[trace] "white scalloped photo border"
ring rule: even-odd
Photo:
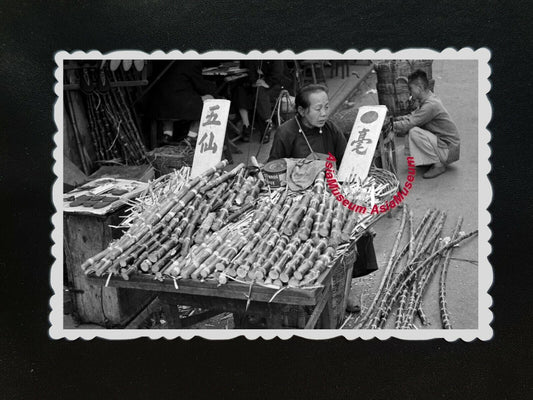
[[[492,189],[487,175],[491,171],[489,142],[492,138],[487,128],[492,116],[492,109],[488,96],[491,86],[489,79],[491,72],[489,62],[491,54],[488,48],[473,49],[469,48],[456,49],[448,48],[440,52],[429,49],[407,49],[396,52],[388,50],[349,50],[344,53],[328,50],[311,50],[296,54],[288,49],[280,52],[272,50],[262,52],[255,50],[245,54],[233,51],[210,51],[202,54],[191,50],[185,52],[173,51],[166,53],[160,50],[148,54],[141,51],[125,50],[103,54],[98,51],[76,51],[72,52],[60,51],[55,54],[56,69],[55,73],[56,83],[54,89],[57,99],[54,108],[54,118],[57,128],[54,138],[56,147],[53,151],[54,164],[53,171],[57,178],[52,187],[53,200],[56,211],[52,218],[53,227],[51,252],[55,259],[51,269],[51,286],[54,293],[50,300],[51,311],[49,316],[50,324],[49,334],[52,339],[65,338],[69,340],[101,338],[122,340],[143,337],[154,339],[190,339],[196,337],[215,340],[224,340],[243,336],[250,340],[279,338],[285,340],[295,336],[310,339],[319,340],[341,337],[351,340],[376,338],[382,340],[393,338],[412,340],[423,340],[440,338],[450,341],[458,340],[471,341],[478,339],[486,341],[492,339],[493,331],[491,324],[494,315],[491,310],[492,300],[489,290],[493,282],[493,270],[488,260],[491,249],[489,242],[491,232],[488,226],[491,220],[488,208],[492,200]],[[63,61],[74,59],[140,59],[154,60],[177,59],[321,59],[335,60],[374,59],[431,59],[478,60],[478,148],[479,152],[478,171],[478,257],[478,329],[473,329],[367,330],[336,329],[332,330],[244,330],[240,329],[228,330],[185,329],[173,330],[121,329],[63,329],[63,205],[62,198],[63,188]]]

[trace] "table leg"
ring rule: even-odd
[[[329,308],[332,308],[331,301],[331,284],[328,284],[324,290],[321,297],[309,319],[304,329],[313,329],[327,304],[329,303]],[[332,310],[327,312],[332,314]],[[328,320],[331,318],[327,316]]]
[[[330,295],[326,303],[323,311],[320,317],[319,325],[321,329],[335,329],[337,324],[333,307],[332,299]]]

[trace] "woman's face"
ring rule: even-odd
[[[323,127],[327,120],[329,115],[329,99],[327,93],[320,91],[318,92],[314,92],[309,95],[309,106],[307,109],[299,108],[300,114],[302,116],[304,124],[310,127],[316,127],[320,128]]]

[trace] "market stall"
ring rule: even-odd
[[[401,206],[396,157],[390,112],[385,106],[361,106],[346,146],[346,157],[338,171],[327,162],[287,158],[261,165],[253,157],[232,169],[221,159],[229,118],[229,101],[222,99],[204,100],[198,143],[187,141],[142,152],[142,158],[156,170],[157,178],[138,190],[127,190],[127,196],[116,202],[110,200],[115,194],[106,180],[92,182],[84,193],[83,187],[65,196],[67,261],[72,293],[97,299],[90,322],[110,321],[106,313],[102,319],[97,308],[128,308],[132,302],[103,296],[111,290],[143,294],[142,300],[133,302],[132,311],[115,319],[115,326],[125,327],[134,315],[155,298],[168,306],[167,311],[185,305],[208,311],[205,317],[231,311],[236,328],[249,327],[249,316],[261,319],[265,328],[338,328],[343,322],[355,261],[359,259],[358,242],[383,214],[392,214],[374,208]],[[412,239],[414,248],[397,255],[393,249],[383,283],[378,289],[373,302],[357,320],[357,328],[384,327],[392,309],[399,309],[395,328],[410,327],[426,283],[442,263],[446,255],[435,240],[442,233],[429,225],[441,226],[436,214],[430,218],[423,218]],[[125,152],[131,146],[133,129],[123,138],[122,123],[133,127],[133,107],[127,114],[118,112],[129,104],[119,102],[126,94],[104,95],[96,90],[88,99],[89,117],[101,105],[107,114],[115,108],[116,113],[108,115],[111,132],[102,131],[92,136],[96,148],[106,135]],[[218,67],[204,68],[203,76],[222,78],[221,87],[227,88],[227,76],[246,74],[244,70]],[[167,317],[171,327],[183,326],[171,311]],[[98,246],[85,246],[88,231],[98,242]],[[75,219],[99,217],[96,230],[91,222]],[[103,125],[90,118],[88,128],[97,129]],[[125,156],[117,161],[132,162],[133,158]],[[429,267],[418,272],[417,262]],[[407,254],[405,265],[400,269],[400,260]],[[124,89],[118,79],[113,87]],[[402,227],[414,222],[405,223],[405,210]],[[114,183],[121,183],[117,175]]]
[[[225,161],[196,178],[188,180],[187,167],[154,184],[144,201],[140,200],[132,209],[126,222],[127,232],[103,251],[87,259],[80,267],[93,285],[145,290],[173,304],[186,304],[198,307],[234,312],[236,322],[246,313],[259,314],[267,319],[266,327],[282,327],[282,322],[308,328],[316,327],[335,328],[342,322],[355,255],[355,243],[380,216],[357,213],[342,205],[326,188],[325,171],[320,172],[309,189],[302,192],[291,192],[287,186],[275,189],[269,186],[260,170],[240,165],[230,171],[224,171]],[[359,204],[369,206],[370,202],[388,199],[398,187],[393,174],[375,168],[366,182],[344,186],[343,190]]]

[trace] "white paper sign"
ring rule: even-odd
[[[191,173],[191,178],[198,176],[221,161],[229,111],[231,101],[222,99],[209,99],[204,101],[200,124]]]
[[[342,182],[353,182],[359,179],[362,181],[367,177],[372,161],[386,115],[387,111],[387,107],[383,105],[376,105],[374,106],[363,106],[359,109],[342,161],[341,166],[338,172],[338,180]]]

